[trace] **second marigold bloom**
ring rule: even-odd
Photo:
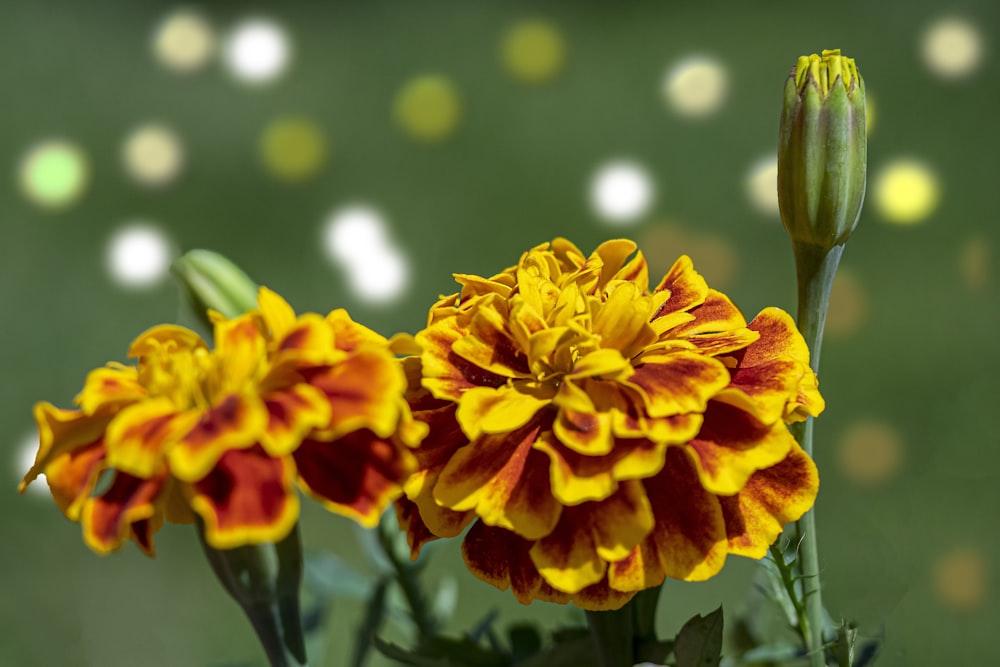
[[[131,538],[152,555],[154,534],[164,520],[190,524],[196,513],[204,523],[206,542],[218,549],[282,540],[294,526],[300,513],[295,483],[329,509],[373,526],[386,506],[399,492],[399,484],[414,468],[409,448],[417,444],[427,427],[414,421],[402,396],[407,380],[386,339],[351,320],[344,310],[298,316],[278,294],[261,287],[258,310],[230,319],[214,314],[215,348],[210,350],[195,332],[175,325],[159,325],[140,335],[129,349],[138,366],[112,365],[92,371],[76,401],[80,409],[64,410],[42,402],[34,407],[41,442],[37,457],[21,488],[44,472],[53,496],[67,517],[83,524],[85,540],[92,549],[105,554]]]
[[[823,407],[805,344],[787,313],[770,307],[748,324],[727,297],[709,287],[684,256],[651,291],[646,262],[630,240],[607,241],[588,257],[567,240],[557,239],[525,253],[518,265],[490,278],[457,274],[462,291],[439,301],[430,312],[428,327],[416,336],[423,353],[409,362],[413,416],[431,427],[417,454],[419,469],[404,486],[406,496],[396,507],[415,554],[428,539],[456,536],[473,521],[462,550],[471,572],[500,588],[510,588],[522,603],[537,599],[573,603],[592,610],[618,608],[639,591],[671,578],[700,581],[717,574],[729,553],[761,558],[786,523],[797,519],[812,506],[818,487],[817,469],[790,435],[786,423],[819,414]]]

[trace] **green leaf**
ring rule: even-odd
[[[706,616],[696,615],[685,624],[677,636],[674,649],[678,667],[716,667],[720,666],[723,634],[723,612],[721,606]]]
[[[371,598],[366,608],[362,623],[357,632],[357,637],[351,662],[352,667],[362,667],[366,662],[375,638],[383,623],[386,612],[386,597],[391,580],[390,576],[385,576],[378,581],[375,587]]]
[[[635,662],[649,662],[659,664],[664,663],[674,650],[674,641],[670,640],[664,640],[648,639],[640,642],[636,649]]]

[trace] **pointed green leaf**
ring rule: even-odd
[[[683,626],[675,641],[675,654],[677,661],[677,667],[719,667],[721,660],[721,656],[723,633],[723,612],[721,606],[706,616],[696,615]]]

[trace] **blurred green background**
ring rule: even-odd
[[[868,86],[871,120],[868,199],[835,289],[820,380],[829,408],[817,425],[816,450],[823,481],[818,507],[825,601],[833,614],[854,620],[869,634],[886,629],[885,665],[1000,665],[1000,608],[992,580],[1000,567],[997,407],[998,325],[995,264],[1000,173],[1000,5],[993,0],[816,3],[360,2],[209,3],[199,8],[152,2],[1,1],[0,7],[0,358],[0,417],[6,483],[0,486],[0,665],[130,666],[261,664],[262,656],[244,618],[212,578],[190,528],[168,526],[157,536],[158,556],[149,561],[132,546],[104,559],[91,553],[38,485],[20,498],[15,489],[37,443],[30,408],[40,399],[68,407],[88,370],[123,356],[132,337],[153,324],[178,320],[180,299],[163,269],[176,253],[199,246],[223,252],[302,311],[342,307],[383,334],[417,330],[438,293],[454,291],[450,272],[492,273],[514,263],[524,249],[562,234],[589,251],[605,238],[636,238],[659,275],[683,252],[750,317],[767,304],[794,310],[794,269],[773,193],[777,125],[783,82],[798,55],[835,47],[856,58]],[[457,581],[460,601],[449,629],[457,634],[495,607],[502,626],[521,618],[554,625],[570,618],[565,608],[541,604],[525,607],[465,573],[456,541],[435,550],[428,582]],[[734,557],[719,577],[705,584],[666,583],[659,620],[663,633],[674,633],[688,616],[725,604],[727,615],[739,613],[755,564]],[[331,550],[370,573],[350,523],[309,505],[302,520],[306,548]],[[344,665],[362,607],[347,599],[333,606],[325,665]]]

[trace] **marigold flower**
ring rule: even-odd
[[[631,240],[609,240],[588,257],[564,238],[526,252],[518,264],[490,278],[456,274],[462,292],[442,298],[430,311],[428,326],[415,337],[423,352],[407,362],[414,416],[430,426],[430,434],[416,451],[418,470],[407,482],[396,512],[415,556],[426,541],[457,535],[472,523],[462,548],[467,565],[474,574],[501,589],[512,588],[518,600],[570,601],[589,610],[617,609],[639,591],[671,578],[702,581],[718,573],[729,553],[760,559],[786,523],[797,519],[812,506],[819,486],[816,468],[790,434],[786,424],[819,414],[824,407],[803,340],[786,312],[768,307],[749,324],[725,295],[709,288],[684,255],[651,292],[646,262]]]
[[[351,320],[345,310],[298,316],[278,294],[261,287],[259,309],[231,319],[213,313],[215,348],[210,350],[195,332],[176,325],[157,325],[135,339],[128,354],[139,361],[135,367],[112,363],[91,372],[75,401],[79,409],[65,410],[43,401],[34,407],[41,443],[35,462],[20,485],[21,490],[43,472],[55,500],[69,520],[82,522],[85,541],[95,551],[108,554],[129,538],[153,556],[153,535],[165,521],[190,524],[197,514],[204,523],[206,542],[218,549],[282,540],[296,524],[300,508],[295,483],[329,509],[373,526],[415,464],[408,448],[417,445],[427,427],[414,421],[402,395],[407,381],[388,340]]]

